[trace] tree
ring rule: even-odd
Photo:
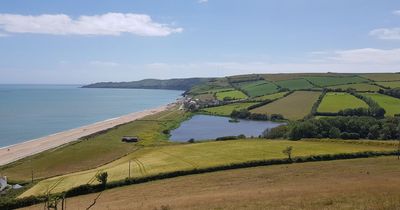
[[[287,155],[289,160],[292,161],[291,157],[293,148],[292,146],[289,146],[285,148],[282,152],[283,154]]]
[[[340,138],[340,130],[338,128],[334,127],[332,127],[329,131],[329,138],[334,139]]]
[[[105,187],[107,183],[108,175],[108,173],[106,172],[100,172],[102,173],[98,173],[96,176],[97,181],[99,181],[103,187]]]

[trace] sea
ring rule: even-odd
[[[183,93],[182,91],[168,90],[128,89],[79,88],[82,85],[0,85],[0,147],[4,147],[67,130],[132,113],[151,108],[155,108],[175,101]]]

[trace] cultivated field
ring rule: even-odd
[[[385,116],[394,116],[394,114],[399,114],[400,112],[400,99],[399,99],[385,95],[374,93],[367,93],[363,95],[365,95],[371,98],[379,104],[386,112]]]
[[[360,83],[356,84],[348,84],[344,85],[330,86],[326,88],[336,89],[340,89],[345,90],[350,89],[348,88],[355,89],[357,91],[365,92],[368,91],[373,91],[375,92],[380,90],[378,89],[382,89],[381,88],[375,85],[370,84],[366,83]]]
[[[110,163],[95,169],[91,170],[74,173],[41,181],[32,188],[23,193],[22,197],[32,195],[44,194],[50,187],[59,182],[54,188],[53,192],[58,192],[69,189],[75,186],[90,183],[97,172],[102,171],[107,171],[109,175],[109,180],[124,180],[128,175],[128,168],[129,161],[132,161],[131,166],[131,173],[133,177],[139,177],[166,172],[170,172],[180,170],[189,170],[195,168],[201,168],[238,163],[254,160],[258,160],[280,158],[286,158],[282,151],[288,146],[293,146],[293,157],[323,154],[350,153],[364,151],[372,151],[393,150],[393,146],[381,146],[336,142],[292,141],[276,140],[272,141],[262,140],[240,140],[236,141],[210,142],[203,143],[150,147],[146,147]]]
[[[288,93],[289,92],[278,92],[280,93],[276,93],[262,96],[254,98],[252,99],[257,100],[274,100],[280,98],[282,98],[284,95]]]
[[[210,101],[215,99],[214,94],[210,93],[203,93],[205,94],[200,94],[193,97],[196,99],[198,99],[202,101]]]
[[[395,81],[391,82],[377,82],[377,84],[388,88],[400,88],[400,81]]]
[[[340,85],[344,84],[357,83],[365,82],[369,81],[363,78],[359,77],[355,76],[357,77],[306,77],[305,79],[318,86],[322,87]]]
[[[236,103],[222,106],[212,107],[203,109],[201,110],[210,114],[216,115],[229,116],[232,112],[234,110],[238,110],[245,109],[252,105],[256,104],[258,104],[253,102],[250,102],[246,103]]]
[[[255,109],[250,111],[254,113],[271,114],[281,114],[287,119],[294,120],[298,120],[303,118],[310,113],[313,105],[316,101],[321,93],[314,91],[297,91],[288,96],[280,99],[271,103]]]
[[[363,101],[348,93],[336,92],[328,92],[324,97],[320,105],[319,106],[317,111],[320,112],[336,113],[340,111],[348,108],[352,109],[361,107],[366,108],[368,108],[368,105]]]
[[[232,99],[244,99],[248,97],[242,92],[237,90],[231,90],[233,91],[229,91],[217,92],[216,95],[217,99],[220,100],[224,100],[224,98],[228,97]]]
[[[278,81],[274,83],[276,84],[282,87],[282,88],[286,88],[291,90],[306,89],[312,88],[315,87],[306,80],[304,79],[292,79],[294,80],[290,80]]]
[[[246,92],[250,97],[255,97],[270,94],[274,93],[278,91],[278,87],[275,84],[259,80],[261,81],[252,82],[248,82],[238,83],[239,88]]]
[[[394,157],[380,157],[376,158],[357,159],[269,166],[223,171],[182,177],[123,187],[104,191],[98,199],[94,209],[123,209],[127,206],[133,209],[161,209],[161,205],[173,209],[271,209],[298,210],[379,210],[400,209],[400,174],[399,161]],[[86,209],[98,195],[97,193],[67,199],[68,208],[75,209]],[[43,205],[38,205],[27,209],[43,209]]]
[[[399,73],[393,74],[395,73],[372,73],[370,74],[360,74],[360,76],[361,76],[368,79],[375,81],[400,81],[400,75]]]

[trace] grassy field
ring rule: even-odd
[[[257,100],[274,100],[280,98],[281,98],[286,94],[289,92],[278,92],[280,93],[276,93],[262,96],[260,96],[252,99]]]
[[[306,77],[320,77],[320,76],[324,77],[329,76],[336,77],[343,76],[341,77],[348,76],[355,76],[351,74],[332,73],[283,73],[281,74],[262,74],[261,77],[262,77],[266,80],[271,81],[278,81],[287,80],[300,79]]]
[[[392,82],[377,82],[377,84],[385,87],[392,88],[400,88],[400,81],[394,81]]]
[[[131,169],[131,173],[133,177],[138,177],[161,173],[162,172],[170,172],[180,170],[189,170],[195,168],[201,168],[255,160],[279,158],[285,158],[281,151],[288,146],[293,146],[293,156],[304,156],[322,154],[349,153],[364,151],[370,151],[393,150],[393,147],[356,144],[348,143],[300,141],[291,141],[277,140],[273,141],[261,140],[239,140],[237,141],[211,142],[192,144],[174,145],[154,147],[146,147],[103,166],[92,170],[84,171],[56,177],[41,181],[32,188],[25,192],[22,197],[31,195],[35,195],[45,193],[49,187],[60,181],[52,192],[59,192],[70,188],[76,186],[88,183],[95,175],[99,171],[107,171],[109,175],[109,180],[122,180],[128,176],[128,163],[132,160]]]
[[[339,88],[343,90],[345,90],[349,88],[354,89],[357,91],[379,91],[381,88],[375,85],[370,84],[366,83],[360,83],[356,84],[349,84],[343,85],[331,86],[327,87],[333,89],[337,89]]]
[[[234,110],[238,110],[245,109],[250,106],[258,103],[254,102],[250,102],[248,103],[235,103],[222,106],[213,107],[202,109],[201,111],[207,112],[207,113],[215,115],[229,116],[232,112]]]
[[[220,91],[225,90],[232,89],[231,85],[230,84],[226,78],[219,78],[208,82],[194,86],[193,88],[187,93],[191,95],[196,95],[206,93],[212,93],[216,91]]]
[[[112,189],[104,191],[98,199],[94,209],[123,209],[127,206],[133,209],[147,209],[152,210],[167,206],[171,209],[253,209],[316,210],[379,210],[400,209],[400,174],[399,161],[394,157],[380,157],[378,158],[371,158],[283,165],[268,166],[224,171],[195,175],[181,177]],[[86,209],[98,195],[97,193],[67,199],[68,208],[75,209]],[[43,205],[38,205],[26,209],[43,209]]]
[[[258,81],[252,82],[248,82],[238,83],[239,88],[246,92],[250,97],[255,97],[270,94],[274,93],[278,91],[278,87],[275,84],[260,80]]]
[[[261,75],[255,74],[248,74],[246,75],[241,75],[229,76],[228,79],[231,83],[236,83],[250,81],[254,81],[262,79],[263,78],[259,76]]]
[[[353,83],[358,83],[365,82],[369,81],[365,79],[360,77],[306,77],[305,79],[309,80],[312,83],[318,86],[322,87],[339,85]]]
[[[297,91],[288,96],[261,107],[252,110],[250,111],[254,113],[271,114],[282,114],[286,118],[292,120],[298,120],[303,118],[310,113],[311,109],[313,105],[316,101],[321,93],[312,91]]]
[[[198,99],[202,101],[208,101],[213,100],[215,99],[214,94],[210,93],[203,93],[205,94],[200,94],[193,97],[196,99]]]
[[[44,178],[94,168],[119,158],[141,147],[141,145],[154,145],[167,143],[168,136],[162,133],[163,130],[172,128],[178,125],[179,122],[187,118],[187,114],[175,109],[146,117],[141,120],[134,121],[88,139],[75,142],[25,158],[0,168],[0,172],[7,175],[11,180],[26,181],[31,180],[31,169],[33,169],[35,179]],[[129,144],[121,142],[122,136],[138,136],[141,140],[139,144]]]
[[[224,100],[224,98],[228,97],[232,99],[244,99],[248,97],[242,92],[238,90],[231,90],[233,91],[229,91],[217,92],[216,95],[217,99],[220,100]]]
[[[315,87],[306,80],[304,79],[292,79],[294,80],[290,80],[278,81],[274,83],[284,88],[287,88],[291,90],[306,89],[312,88]]]
[[[391,73],[372,73],[370,74],[360,74],[360,76],[361,76],[368,79],[375,81],[400,81],[400,74],[396,73],[397,74]]]
[[[348,93],[336,92],[328,92],[324,97],[321,103],[318,108],[318,112],[323,112],[336,113],[347,108],[351,108],[352,109],[361,107],[366,108],[368,108],[368,105],[363,101]]]
[[[399,99],[385,95],[374,93],[367,93],[363,94],[371,98],[379,104],[386,112],[385,116],[394,116],[394,114],[399,114],[400,112],[400,99]]]

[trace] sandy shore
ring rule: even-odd
[[[92,124],[69,130],[46,136],[21,143],[1,148],[0,149],[0,165],[4,165],[8,163],[12,162],[31,155],[36,154],[49,149],[54,148],[67,143],[78,140],[79,138],[104,130],[114,127],[118,125],[133,121],[144,117],[153,114],[163,111],[167,109],[174,104],[170,104],[155,108],[129,114],[119,117],[99,122]]]

